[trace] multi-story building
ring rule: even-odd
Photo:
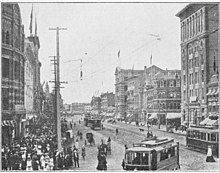
[[[219,89],[218,84],[219,80],[219,76],[218,74],[214,74],[210,80],[210,81],[207,86],[208,88],[208,93],[206,94],[207,96],[207,108],[208,106],[207,111],[209,116],[218,116],[219,118]]]
[[[91,105],[92,104],[88,103],[84,105],[84,112],[90,113],[92,109],[91,106]]]
[[[27,39],[25,39],[25,47],[24,51],[25,59],[25,90],[24,97],[25,101],[26,119],[23,124],[23,129],[27,124],[28,126],[28,120],[32,119],[34,117],[33,110],[33,102],[34,98],[33,85],[33,78],[34,74],[33,71],[34,65],[32,57],[30,54],[33,53],[29,50],[31,50],[31,48],[30,44],[33,44]]]
[[[27,41],[27,56],[28,56],[32,59],[33,67],[33,89],[34,93],[33,102],[33,111],[35,115],[39,115],[42,111],[42,102],[43,90],[40,81],[40,72],[41,64],[39,60],[38,54],[40,47],[39,37],[35,34],[35,35],[30,34],[32,35],[28,37],[26,43]]]
[[[147,121],[150,120],[154,119],[156,120],[158,125],[163,124],[164,126],[167,122],[167,120],[179,119],[177,120],[180,121],[176,125],[180,126],[181,113],[181,91],[180,78],[181,74],[180,70],[166,70],[166,72],[164,73],[158,73],[152,81],[152,85],[147,85],[145,86],[145,90],[147,97]]]
[[[20,9],[19,5],[15,3],[1,3],[2,21],[2,26],[1,24],[2,32],[2,77],[2,98],[1,102],[2,106],[2,140],[3,138],[2,144],[9,143],[11,142],[12,138],[19,138],[21,130],[21,121],[25,118],[24,95],[24,84],[25,86],[24,77],[25,66],[24,47],[24,27],[22,24]]]
[[[115,94],[114,96],[113,92],[109,93],[108,92],[106,93],[102,93],[100,97],[101,99],[101,111],[104,112],[108,112],[109,108],[110,107],[114,107],[115,105]]]
[[[181,107],[182,117],[182,123],[191,124],[199,124],[203,119],[207,117],[208,109],[208,100],[207,96],[209,97],[210,93],[208,89],[208,84],[211,83],[212,76],[217,74],[218,66],[218,39],[219,19],[219,15],[218,4],[212,3],[208,4],[202,3],[204,4],[190,4],[180,11],[176,16],[180,18],[181,28],[181,67],[182,75],[181,73],[182,103]],[[210,95],[214,94],[214,90],[212,94]]]
[[[126,80],[131,77],[133,76],[142,74],[144,71],[145,70],[140,70],[126,69],[122,69],[119,67],[117,67],[115,73],[115,106],[116,114],[118,118],[124,118],[126,117],[127,101],[127,84]]]
[[[81,103],[75,102],[77,103],[72,103],[72,112],[84,112],[84,104],[86,103]]]
[[[99,115],[101,111],[101,99],[102,98],[98,97],[93,96],[92,98],[91,105],[92,109],[92,113],[95,114]]]

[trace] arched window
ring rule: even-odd
[[[10,42],[9,31],[7,31],[6,34],[6,44],[10,44]]]

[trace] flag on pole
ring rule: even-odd
[[[150,61],[150,65],[152,65],[152,52],[151,54]]]
[[[32,34],[32,29],[33,15],[33,5],[32,3],[32,8],[30,18],[30,27],[29,25],[30,34]]]
[[[35,16],[35,36],[37,36],[37,22],[36,13]]]
[[[118,52],[118,60],[120,56],[120,49]]]

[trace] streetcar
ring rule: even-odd
[[[95,118],[84,118],[84,125],[88,127],[89,127],[94,130],[98,129],[102,129],[102,124],[101,119]]]
[[[92,127],[90,128],[94,130],[98,129],[102,129],[102,126],[101,119],[90,119],[89,121],[90,125],[88,126]]]
[[[203,153],[207,153],[208,147],[209,146],[211,146],[213,155],[219,157],[219,129],[214,126],[200,126],[192,125],[187,129],[186,142],[186,146],[192,149],[199,151]]]
[[[126,170],[175,170],[180,169],[179,160],[179,144],[178,142],[174,142],[174,139],[170,138],[161,138],[153,137],[155,138],[145,140],[135,144],[134,143],[132,148],[130,148],[126,149],[124,157],[122,164],[123,169]]]

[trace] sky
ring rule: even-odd
[[[144,66],[150,67],[150,58],[152,54],[153,64],[163,69],[181,69],[180,48],[180,23],[179,18],[174,16],[188,4],[185,3],[19,3],[21,11],[22,22],[24,26],[26,37],[30,35],[29,29],[31,9],[33,4],[33,32],[35,32],[35,18],[37,22],[37,32],[40,42],[39,59],[42,63],[41,72],[41,82],[47,82],[54,79],[52,70],[51,59],[49,56],[56,56],[56,32],[48,29],[56,27],[67,28],[67,30],[60,31],[60,80],[68,82],[68,84],[62,84],[61,93],[65,103],[82,102],[90,102],[93,95],[99,95],[104,92],[115,92],[115,78],[114,73],[117,66],[127,69],[144,69]],[[83,61],[82,66],[83,77],[80,81],[80,59]],[[53,84],[49,83],[51,92]],[[120,50],[120,58],[117,57]]]

